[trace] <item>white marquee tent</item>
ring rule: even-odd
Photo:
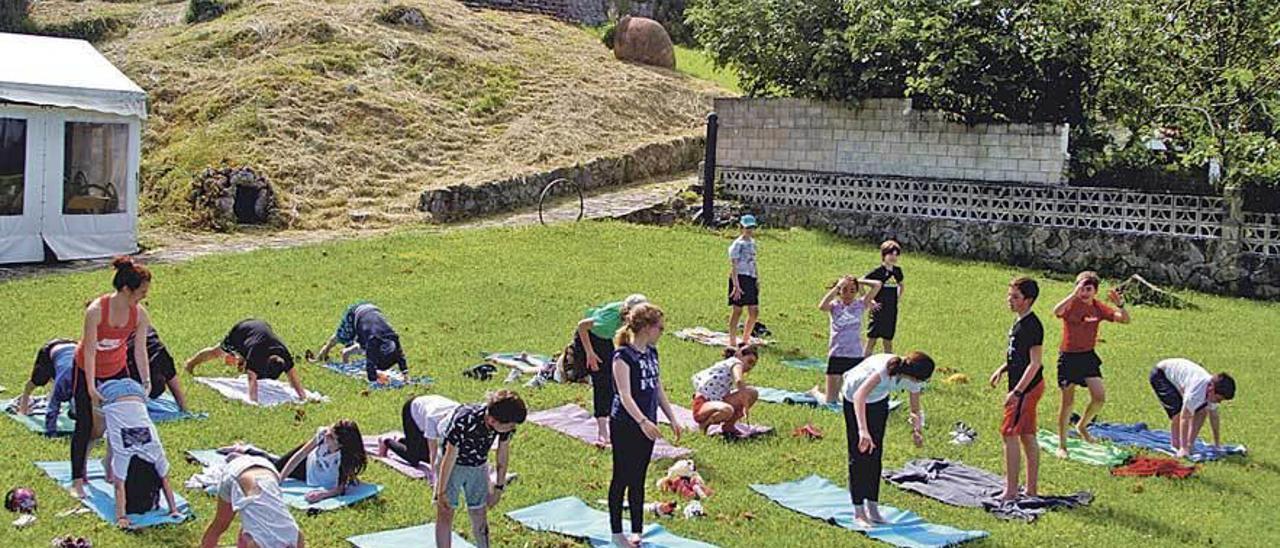
[[[146,93],[85,41],[16,34],[0,33],[0,263],[43,261],[45,244],[60,261],[137,252],[138,179],[142,123],[146,116]]]

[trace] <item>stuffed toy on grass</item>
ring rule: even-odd
[[[677,461],[669,468],[666,475],[657,481],[657,487],[662,491],[675,493],[689,499],[702,499],[711,496],[711,491],[695,468],[693,461],[685,459]]]

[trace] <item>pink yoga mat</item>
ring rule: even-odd
[[[595,418],[589,412],[575,404],[567,404],[562,406],[528,414],[528,421],[560,432],[593,445],[597,438]],[[692,451],[686,448],[673,446],[664,439],[659,439],[655,445],[651,460],[657,460],[666,458],[677,459],[688,456]]]
[[[681,426],[689,431],[697,431],[698,427],[697,423],[693,416],[692,410],[673,404],[672,408],[677,417]],[[740,422],[737,426],[742,434],[737,437],[740,439],[747,439],[762,435],[772,431],[772,428],[768,426],[748,424]],[[713,425],[708,430],[707,434],[710,436],[717,436],[723,433],[720,425]],[[659,422],[665,424],[669,424],[669,422],[664,414],[659,411]]]

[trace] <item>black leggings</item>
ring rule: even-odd
[[[409,399],[402,408],[402,424],[405,437],[400,440],[388,444],[388,448],[411,466],[416,466],[422,462],[431,462],[431,457],[428,445],[424,434],[414,419],[411,412],[413,399]]]
[[[274,465],[279,473],[283,473],[285,467],[290,459],[298,452],[302,449],[305,444],[302,444],[291,450],[274,461]],[[306,468],[306,462],[304,459],[287,477],[301,481],[306,483],[307,479]]]
[[[609,417],[614,397],[614,391],[612,373],[612,361],[615,348],[611,340],[598,337],[593,334],[587,333],[593,352],[600,358],[599,369],[590,373],[593,389],[593,415],[597,418]],[[575,332],[574,339],[575,355],[580,356],[584,364],[586,360],[586,354],[579,337]]]
[[[849,486],[852,502],[855,506],[861,505],[865,500],[878,501],[882,467],[883,441],[889,410],[887,397],[878,402],[866,404],[867,426],[876,447],[869,453],[858,452],[858,427],[854,404],[847,400],[843,401],[849,459]]]
[[[629,418],[610,420],[612,447],[612,475],[608,496],[611,532],[615,534],[622,533],[622,523],[623,499],[625,493],[630,512],[631,532],[639,534],[643,531],[645,488],[647,472],[655,442],[647,437],[636,423]]]
[[[94,428],[94,417],[92,403],[84,370],[76,366],[73,375],[73,396],[75,425],[71,442],[70,454],[73,480],[83,480],[86,476],[86,468],[92,433]],[[103,381],[127,378],[131,377],[127,368],[122,368],[120,372],[110,377],[98,378],[99,382]]]

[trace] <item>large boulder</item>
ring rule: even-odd
[[[616,25],[613,46],[615,57],[621,60],[674,69],[676,64],[673,44],[666,30],[658,22],[648,18],[627,16]]]

